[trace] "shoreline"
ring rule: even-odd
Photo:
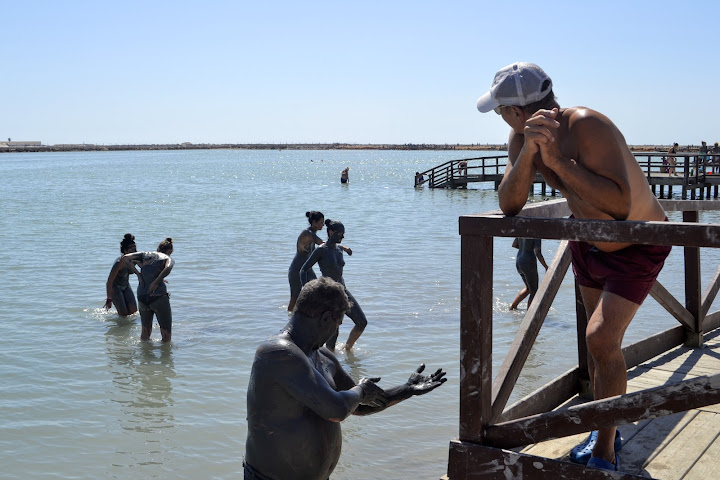
[[[236,149],[241,150],[382,150],[468,151],[507,151],[507,144],[361,144],[341,143],[321,144],[323,143],[300,144],[195,144],[186,142],[181,144],[157,144],[123,145],[73,144],[41,145],[8,145],[0,143],[0,153],[37,152],[65,152],[98,151],[188,150]],[[666,152],[670,145],[629,145],[631,151],[650,152]]]

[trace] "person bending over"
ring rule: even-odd
[[[498,190],[499,206],[507,216],[517,215],[527,202],[529,192],[538,171],[549,186],[559,190],[566,199],[573,218],[607,220],[662,221],[668,218],[650,189],[642,171],[617,127],[603,114],[585,107],[560,108],[552,91],[552,81],[540,67],[532,63],[518,62],[497,71],[490,91],[479,98],[477,106],[481,112],[495,111],[511,127],[508,145],[508,164]],[[627,372],[621,346],[625,330],[653,286],[671,247],[609,242],[590,243],[570,241],[574,274],[589,318],[586,331],[590,376],[595,399],[625,394],[627,385]],[[591,434],[586,441],[571,451],[570,459],[596,467],[618,470],[616,427],[610,427]]]
[[[171,342],[172,322],[172,314],[167,290],[164,280],[170,273],[174,265],[174,261],[170,256],[173,251],[173,243],[171,238],[167,238],[158,245],[157,252],[138,252],[125,255],[122,259],[128,267],[133,269],[139,278],[137,293],[142,327],[141,340],[149,340],[153,326],[153,317],[156,316],[160,327],[163,343]],[[140,266],[140,273],[135,268],[135,264]]]

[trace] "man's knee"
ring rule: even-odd
[[[618,353],[616,352],[621,352],[621,339],[618,339],[611,335],[609,335],[605,332],[596,330],[593,331],[589,330],[586,334],[586,342],[589,353],[593,358],[597,360],[609,357]]]

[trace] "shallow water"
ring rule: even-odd
[[[103,152],[40,154],[5,154],[0,156],[1,202],[0,213],[0,288],[4,293],[0,314],[0,459],[4,478],[239,478],[246,434],[245,393],[255,347],[286,324],[289,293],[287,274],[298,233],[307,225],[305,210],[318,210],[346,225],[345,243],[354,250],[346,260],[344,280],[367,314],[369,325],[351,356],[339,355],[353,377],[382,375],[381,386],[402,383],[421,362],[448,370],[448,382],[438,390],[370,417],[352,417],[343,423],[344,451],[332,479],[397,478],[437,478],[446,471],[448,440],[457,436],[459,376],[459,215],[497,209],[497,200],[490,184],[467,190],[413,189],[413,174],[447,160],[473,156],[457,152],[365,151],[215,151]],[[166,236],[174,238],[176,267],[168,278],[174,322],[172,345],[161,345],[156,325],[151,343],[141,343],[139,317],[122,318],[103,309],[107,276],[125,232],[135,233],[139,250],[154,250]],[[568,274],[511,400],[520,398],[576,363],[572,278]],[[508,238],[495,241],[494,364],[498,367],[526,311],[508,312],[507,307],[522,286]],[[626,343],[675,325],[673,320],[650,299],[629,328]],[[680,299],[684,298],[681,249],[675,249],[659,279]],[[718,254],[703,248],[703,279],[709,279],[718,263]],[[546,260],[551,262],[557,242],[542,242]],[[350,165],[350,185],[339,185],[340,170]],[[345,321],[339,340],[344,341],[353,323]],[[718,215],[702,214],[701,222],[719,222]]]

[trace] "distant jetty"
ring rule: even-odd
[[[63,152],[98,151],[171,150],[199,150],[222,149],[257,150],[413,150],[446,151],[507,151],[507,144],[416,144],[412,143],[400,144],[359,144],[347,143],[267,144],[263,143],[239,144],[225,143],[221,144],[201,143],[160,144],[124,145],[72,144],[43,145],[38,142],[12,142],[4,143],[0,142],[0,152]],[[636,145],[630,147],[634,151],[665,151],[670,146],[652,145]]]
[[[0,143],[0,152],[64,152],[87,151],[122,151],[145,150],[199,150],[222,149],[259,150],[454,150],[465,151],[469,150],[492,151],[507,151],[507,145],[485,144],[368,144],[332,143],[284,144],[262,144],[258,143],[246,144],[233,144],[227,143],[221,144],[199,143],[162,144],[122,145],[75,144],[40,145],[36,144],[19,144],[24,142],[12,142],[16,144]]]

